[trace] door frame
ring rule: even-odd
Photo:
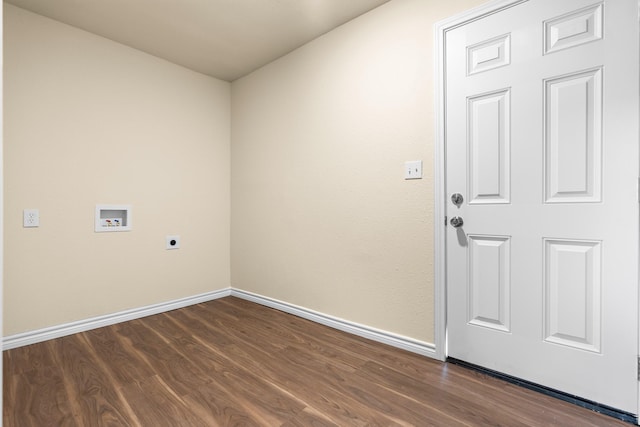
[[[446,144],[445,123],[446,77],[445,62],[446,48],[445,44],[447,32],[457,28],[468,23],[529,1],[530,0],[494,0],[487,3],[436,23],[434,27],[435,55],[434,59],[435,71],[435,140],[434,187],[435,194],[434,219],[434,227],[435,253],[434,258],[435,340],[435,357],[443,362],[448,357],[447,329],[447,276],[446,271],[447,263],[446,216],[447,197],[446,174]],[[640,314],[637,320],[638,343],[640,347]],[[638,407],[640,413],[640,381],[638,381],[639,399]],[[639,361],[638,374],[640,379],[640,348],[638,348]],[[638,182],[638,195],[640,203],[640,176]],[[635,0],[639,13],[640,11],[640,0]],[[640,38],[640,20],[636,20],[639,29],[637,33]],[[638,304],[638,313],[640,313],[640,298]],[[640,116],[636,125],[640,126]],[[640,236],[636,236],[639,245]],[[637,422],[640,426],[640,415]],[[640,171],[640,158],[638,161]]]

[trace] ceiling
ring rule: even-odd
[[[356,17],[390,0],[5,0],[5,2],[85,30],[219,79],[231,81],[241,77]]]

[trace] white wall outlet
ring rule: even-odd
[[[39,227],[39,210],[37,209],[24,209],[23,214],[23,227],[27,228],[30,227]]]
[[[171,236],[166,236],[166,248],[167,250],[178,249],[180,248],[180,236],[176,235],[169,235]]]
[[[405,180],[414,179],[422,179],[422,160],[417,160],[415,161],[405,161],[405,173],[404,178]]]

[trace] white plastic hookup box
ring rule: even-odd
[[[132,228],[132,212],[131,205],[96,205],[95,218],[95,232],[109,232],[130,231]]]

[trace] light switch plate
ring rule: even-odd
[[[422,160],[417,160],[415,161],[405,161],[405,173],[404,178],[405,180],[416,179],[422,179]]]

